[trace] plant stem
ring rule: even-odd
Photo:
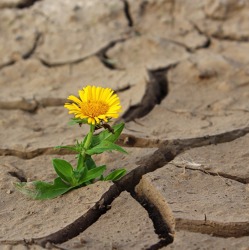
[[[95,128],[95,126],[91,124],[90,126],[90,130],[88,134],[87,135],[86,141],[85,142],[84,147],[81,153],[80,152],[81,157],[78,158],[78,166],[77,169],[80,170],[78,169],[83,169],[85,163],[86,157],[86,152],[89,148],[91,144],[93,135]],[[79,163],[79,161],[80,161],[82,162]]]
[[[90,130],[87,136],[87,137],[84,147],[85,150],[88,150],[91,144],[94,131],[95,127],[95,126],[91,124],[90,126]]]

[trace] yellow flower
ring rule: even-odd
[[[108,119],[113,118],[118,118],[121,107],[119,98],[114,92],[114,91],[109,88],[105,88],[92,86],[88,86],[79,91],[79,99],[75,96],[71,95],[66,99],[73,101],[73,103],[65,103],[64,107],[68,109],[70,114],[74,114],[75,118],[86,119],[89,124],[99,124],[101,120],[108,122]]]

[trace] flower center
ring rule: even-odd
[[[91,102],[93,101],[89,101],[87,102],[82,102],[81,107],[82,113],[89,117],[93,117],[91,118],[98,117],[99,115],[103,115],[106,114],[110,106],[105,103],[100,101]]]

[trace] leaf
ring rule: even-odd
[[[22,182],[14,183],[15,187],[21,192],[25,194],[34,199],[42,200],[47,199],[51,199],[63,194],[67,192],[74,187],[69,186],[65,183],[64,183],[60,177],[57,177],[54,181],[53,183],[39,181],[29,182]]]
[[[73,168],[70,163],[62,159],[56,159],[56,158],[52,160],[54,168],[59,177],[61,177],[61,179],[68,183],[72,186],[75,186],[76,182],[74,175]]]
[[[97,167],[94,161],[90,155],[86,155],[85,163],[88,170],[90,170]]]
[[[84,168],[77,170],[79,169],[77,169],[73,171],[74,173],[74,175],[76,182],[75,186],[79,185],[79,183],[81,179],[82,178],[86,175],[87,171],[87,168],[86,167],[82,167]]]
[[[106,181],[110,181],[108,180],[115,181],[119,179],[126,174],[126,170],[124,169],[118,169],[116,170],[115,170],[109,174],[105,177],[104,178],[103,180]]]
[[[77,165],[77,170],[82,170],[84,167],[83,157],[82,154],[78,154],[77,156],[78,160]]]
[[[72,126],[70,125],[81,124],[86,124],[87,123],[87,119],[74,118],[70,118],[72,119],[68,122],[68,125]]]
[[[106,166],[104,165],[102,166],[100,166],[90,170],[83,176],[82,177],[79,181],[79,185],[80,185],[87,182],[92,180],[96,178],[101,176],[106,169]]]
[[[117,140],[121,133],[124,128],[124,123],[120,123],[120,124],[115,125],[112,127],[114,131],[114,134],[110,132],[107,130],[105,130],[101,132],[97,135],[94,135],[92,139],[92,143],[91,146],[93,147],[99,144],[102,140],[113,142],[113,143]]]
[[[86,153],[90,155],[104,153],[102,152],[109,151],[115,150],[123,153],[128,153],[121,147],[109,141],[102,141],[101,143],[96,146],[92,148],[87,150]]]
[[[82,149],[83,149],[87,139],[89,133],[87,134],[86,134],[82,142],[80,142],[82,143],[78,145],[82,145]]]

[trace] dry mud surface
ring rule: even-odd
[[[249,41],[249,0],[243,0],[136,0],[56,0],[0,0],[0,186],[0,249],[12,250],[69,249],[180,249],[210,249],[249,250]],[[68,95],[74,94],[88,83],[113,88],[120,97],[123,108],[121,119],[127,123],[119,142],[130,154],[107,153],[95,158],[99,165],[107,163],[108,171],[118,168],[127,168],[128,174],[116,183],[100,182],[74,191],[52,200],[40,201],[30,200],[15,190],[12,183],[17,181],[52,180],[55,176],[51,163],[52,158],[59,157],[75,162],[75,157],[70,152],[54,150],[54,146],[72,144],[87,133],[87,128],[71,127],[67,125],[69,117],[63,105]]]

